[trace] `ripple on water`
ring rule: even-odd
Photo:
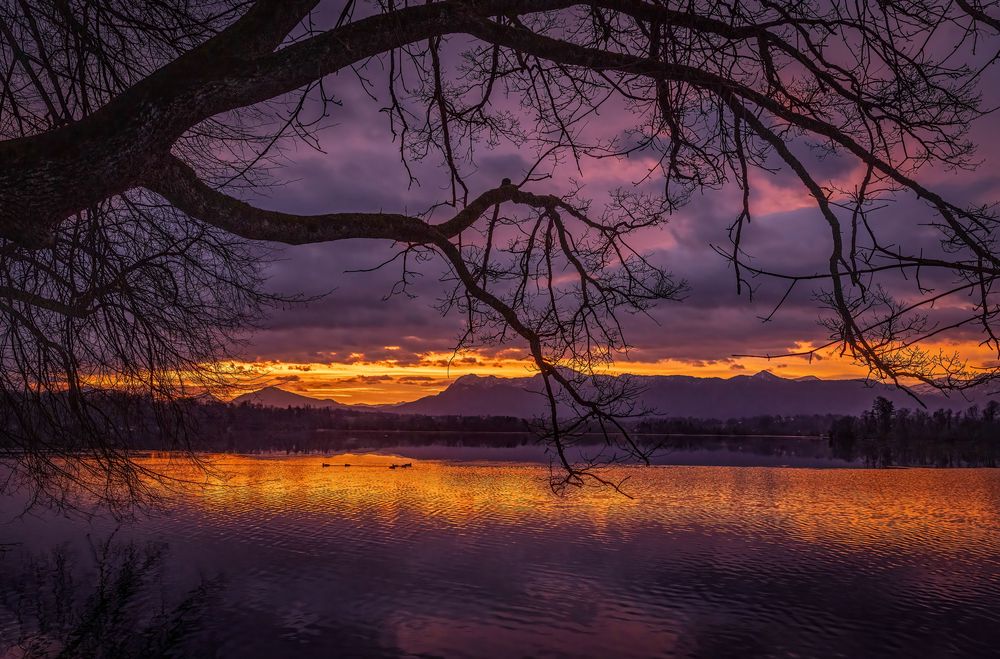
[[[224,456],[213,466],[228,477],[203,488],[188,488],[167,513],[135,524],[127,533],[171,542],[171,558],[190,567],[182,574],[226,574],[224,590],[204,626],[205,639],[227,656],[272,656],[294,649],[296,656],[403,654],[445,656],[708,656],[745,655],[863,656],[976,654],[1000,644],[994,612],[1000,603],[1000,472],[985,470],[834,470],[710,467],[622,468],[635,501],[599,489],[556,498],[547,488],[547,469],[529,465],[462,465],[416,460],[412,469],[387,469],[394,457],[353,455],[322,459],[353,466],[321,468],[317,458],[258,459]],[[42,520],[68,536],[81,533],[77,522],[51,519],[17,521],[12,528],[28,537]],[[181,463],[160,463],[179,477],[199,476]]]

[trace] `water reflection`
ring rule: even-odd
[[[206,573],[225,572],[227,585],[200,637],[221,656],[433,655],[438,656],[700,656],[801,654],[811,656],[945,655],[988,652],[1000,641],[993,619],[1000,599],[1000,473],[988,470],[832,470],[707,467],[621,468],[638,498],[630,501],[605,490],[585,490],[560,499],[547,490],[547,469],[531,465],[461,464],[412,459],[414,468],[390,470],[394,456],[269,458],[214,457],[213,466],[229,478],[208,477],[206,487],[188,487],[171,511],[127,530],[134,539],[169,541],[175,568],[165,574],[174,589],[189,588]],[[4,534],[43,546],[82,535],[81,521],[26,519],[7,526]],[[153,456],[148,462],[189,480],[206,480],[203,473]]]
[[[88,552],[83,558],[63,543],[46,552],[29,553],[16,550],[18,561],[10,558],[0,580],[0,649],[5,657],[41,658],[48,657],[100,659],[182,656],[186,650],[197,653],[200,649],[194,636],[200,621],[210,607],[212,593],[219,590],[218,582],[204,581],[187,592],[172,598],[164,580],[164,569],[169,567],[167,547],[164,543],[118,542],[113,535],[99,541],[87,538]]]

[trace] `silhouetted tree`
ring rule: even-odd
[[[985,413],[981,413],[975,404],[963,412],[940,410],[930,414],[922,410],[897,410],[891,413],[890,406],[875,401],[872,412],[865,412],[859,417],[839,417],[830,424],[829,441],[834,456],[847,460],[863,459],[870,466],[885,467],[896,465],[925,466],[996,466],[1000,457],[1000,419],[996,414],[997,404],[991,401]]]
[[[882,396],[878,396],[873,403],[872,408],[872,413],[876,427],[876,431],[879,436],[886,437],[892,432],[893,420],[894,406],[892,402]]]
[[[991,399],[987,404],[984,410],[983,418],[986,423],[994,423],[998,418],[998,411],[1000,411],[1000,402]]]
[[[596,375],[626,344],[618,316],[679,296],[684,289],[631,244],[636,232],[657,226],[701,189],[733,184],[744,192],[723,254],[734,264],[737,291],[749,290],[750,275],[825,285],[831,340],[878,378],[962,388],[994,376],[994,370],[972,375],[958,356],[923,352],[920,340],[942,332],[919,313],[948,296],[962,296],[973,308],[954,328],[978,322],[995,348],[993,282],[1000,271],[993,206],[961,206],[920,182],[913,173],[920,165],[972,166],[968,125],[982,114],[977,87],[984,68],[951,62],[977,47],[993,48],[999,26],[993,3],[948,1],[679,3],[653,1],[453,0],[415,4],[347,2],[312,14],[317,0],[163,0],[152,2],[18,0],[0,4],[0,337],[3,450],[18,468],[42,481],[99,478],[106,494],[122,484],[134,491],[135,468],[114,438],[129,431],[135,410],[107,411],[109,391],[145,392],[152,423],[170,433],[182,417],[168,412],[179,395],[226,382],[217,368],[235,333],[272,301],[259,293],[256,249],[242,240],[296,244],[353,239],[395,240],[403,261],[434,253],[449,266],[454,288],[444,308],[460,311],[468,326],[460,346],[501,343],[515,337],[528,347],[552,400],[545,429],[563,472],[556,486],[603,479],[589,465],[572,464],[564,453],[582,428],[597,424],[617,451],[646,458],[619,421],[635,413],[635,384]],[[284,146],[310,143],[318,125],[309,112],[334,100],[327,83],[350,84],[352,72],[365,90],[384,89],[388,126],[404,161],[438,159],[447,175],[449,192],[434,213],[333,212],[310,216],[257,208],[240,199],[240,188],[265,186]],[[776,273],[746,259],[742,241],[750,229],[752,172],[785,167],[799,179],[829,231],[829,256],[815,273]],[[578,194],[556,195],[544,189],[552,165],[568,158],[620,157],[652,153],[665,186],[658,197],[616,190],[606,212],[594,212]],[[881,236],[871,213],[902,192],[923,201],[928,212],[912,222],[939,232],[941,254],[913,252]],[[482,145],[510,141],[539,159],[528,175],[473,194],[465,180]],[[833,190],[797,145],[841,154],[861,172],[852,190]],[[614,106],[634,122],[631,129],[594,137],[582,130],[592,117]],[[889,274],[920,274],[907,301],[897,300],[877,283]],[[920,277],[936,271],[953,286],[928,289]],[[513,97],[521,110],[510,112],[500,97]],[[99,465],[93,474],[78,474],[79,464]]]

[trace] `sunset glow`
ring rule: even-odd
[[[366,360],[362,354],[349,361],[304,363],[273,361],[235,363],[237,367],[255,371],[252,386],[277,386],[285,390],[316,398],[330,398],[349,404],[384,404],[414,400],[440,392],[462,375],[471,375],[522,378],[538,373],[528,356],[517,357],[518,351],[509,350],[494,356],[484,352],[444,353],[426,353],[404,363],[392,359]],[[627,359],[621,359],[605,372],[613,374],[658,375],[683,375],[699,377],[728,378],[767,370],[783,378],[818,377],[822,379],[866,378],[868,371],[828,348],[811,357],[732,357],[715,361],[664,359],[643,362],[641,350],[632,351]],[[958,352],[969,361],[970,369],[996,363],[996,355],[989,347],[974,343],[941,343],[927,345],[928,350],[949,353]],[[812,346],[807,343],[798,343],[788,347],[787,353],[808,351]]]

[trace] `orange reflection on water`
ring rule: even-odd
[[[246,515],[250,521],[286,515],[296,515],[306,529],[325,520],[353,519],[388,529],[431,523],[460,531],[485,525],[516,526],[526,529],[572,529],[571,535],[603,542],[610,533],[620,542],[639,530],[653,527],[665,533],[708,532],[720,538],[750,534],[812,544],[835,544],[850,548],[913,548],[944,553],[988,551],[1000,535],[1000,471],[983,469],[902,469],[882,470],[727,467],[619,467],[611,475],[629,477],[628,491],[637,498],[630,500],[607,489],[589,487],[560,497],[549,491],[547,466],[499,463],[465,464],[377,455],[344,454],[336,456],[280,457],[207,456],[208,471],[179,459],[143,458],[143,465],[203,485],[185,487],[182,495],[185,505],[211,515]],[[413,468],[389,469],[390,464],[412,462]]]
[[[265,644],[314,648],[307,656],[370,656],[369,646],[341,647],[343,629],[357,629],[361,639],[395,655],[483,656],[485,646],[492,656],[717,656],[719,648],[749,648],[761,656],[965,656],[995,648],[995,603],[1000,593],[1000,470],[970,469],[849,470],[736,467],[616,468],[610,476],[628,476],[632,501],[605,489],[590,488],[557,497],[548,488],[548,468],[538,464],[458,463],[375,455],[268,457],[207,455],[208,472],[172,455],[141,458],[142,466],[190,483],[171,489],[167,511],[121,532],[168,542],[179,566],[224,576],[232,585],[208,624],[227,645],[218,656],[263,656]],[[33,541],[63,526],[40,520],[20,535]],[[412,463],[412,468],[389,469],[392,464]]]

